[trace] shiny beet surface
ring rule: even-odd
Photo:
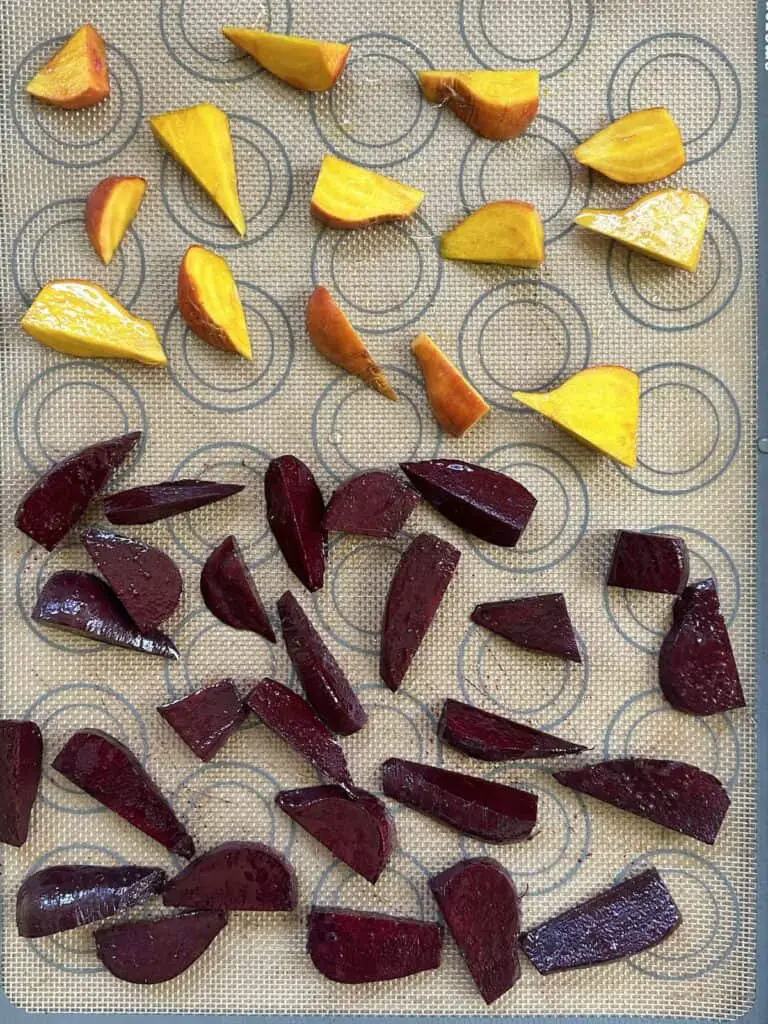
[[[104,509],[106,517],[111,523],[118,525],[135,525],[146,524],[172,517],[222,500],[244,490],[243,485],[221,483],[199,480],[188,480],[184,479],[139,486],[109,495],[104,498]]]
[[[327,536],[323,521],[325,507],[321,492],[309,468],[299,459],[289,454],[272,460],[266,472],[264,482],[268,524],[290,569],[310,592],[321,589],[324,581],[327,545]]]
[[[401,531],[420,499],[418,494],[392,473],[374,470],[357,474],[344,481],[332,495],[325,512],[324,525],[327,530],[378,538],[393,538]]]
[[[521,647],[578,663],[582,661],[577,640],[563,594],[556,593],[477,605],[471,615],[472,621]]]
[[[276,640],[274,631],[249,569],[243,557],[235,537],[230,535],[221,542],[208,557],[201,573],[200,588],[204,602],[213,615],[232,628],[257,633],[274,644]]]
[[[157,708],[158,712],[196,756],[203,761],[210,761],[247,717],[247,710],[232,679],[225,679],[203,688],[175,701]]]

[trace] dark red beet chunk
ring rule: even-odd
[[[398,689],[436,614],[439,606],[458,566],[461,554],[453,545],[431,534],[423,533],[416,537],[402,556],[390,585],[384,614],[380,660],[380,677],[393,692]]]
[[[181,575],[174,561],[162,550],[113,532],[92,528],[82,534],[83,543],[88,553],[140,631],[148,632],[157,628],[176,610],[182,594],[183,584]]]
[[[587,748],[462,702],[446,698],[438,726],[438,735],[450,745],[471,757],[484,761],[512,761],[522,759],[552,757],[580,752]]]
[[[309,917],[308,952],[316,968],[329,979],[346,984],[383,981],[401,978],[440,967],[442,951],[442,932],[438,924],[409,918],[335,908],[313,907]]]
[[[227,923],[227,912],[204,910],[148,921],[130,922],[100,929],[94,933],[98,958],[106,969],[117,978],[134,984],[156,984],[171,980],[187,970],[206,950]]]
[[[26,842],[32,810],[38,790],[41,773],[43,744],[40,728],[32,721],[1,720],[0,725],[0,843],[20,847]]]
[[[582,768],[555,772],[554,777],[563,785],[673,830],[683,833],[710,845],[714,843],[730,804],[730,798],[719,780],[712,775],[684,762],[646,758],[629,758],[602,762]]]
[[[294,456],[286,455],[275,459],[271,462],[265,475],[265,493],[268,522],[279,547],[290,569],[310,592],[322,589],[324,579],[327,543],[327,536],[323,521],[325,508],[321,492],[311,472],[303,462]]]
[[[557,593],[477,605],[471,616],[473,622],[524,648],[578,663],[582,660],[563,594]]]
[[[527,489],[507,475],[494,470],[457,460],[435,459],[422,462],[401,463],[401,467],[422,496],[439,512],[462,529],[494,545],[514,547],[525,529],[536,506],[536,499]]]
[[[160,714],[198,758],[205,762],[210,761],[247,717],[247,710],[232,679],[225,679],[156,709]]]
[[[230,535],[223,540],[208,557],[201,573],[200,588],[204,602],[213,615],[234,629],[252,631],[275,643],[275,634],[250,572],[243,558],[235,537]]]
[[[401,531],[419,501],[419,495],[392,473],[381,471],[369,471],[353,476],[340,485],[331,497],[325,513],[324,524],[327,530],[380,538],[393,538]]]
[[[143,632],[138,628],[112,590],[102,579],[88,572],[67,570],[53,574],[43,586],[32,614],[34,620],[107,644],[177,660],[179,653],[170,637],[158,630]]]
[[[680,538],[666,535],[629,531],[618,531],[607,582],[608,586],[662,593],[680,594],[687,584],[689,573],[689,559],[685,542]]]
[[[520,909],[519,898],[511,878],[498,862],[490,858],[465,859],[430,879],[430,888],[474,980],[486,1004],[490,1005],[515,985],[520,975],[518,940],[520,928]]]
[[[238,493],[245,488],[241,485],[186,479],[141,486],[108,495],[104,500],[105,517],[112,523],[118,525],[137,525],[146,524],[178,515],[222,500]]]
[[[53,762],[53,767],[74,784],[172,852],[184,858],[190,858],[195,854],[193,841],[176,817],[167,801],[131,751],[111,735],[97,730],[83,730],[72,735]]]
[[[664,695],[671,705],[679,710],[699,715],[708,715],[746,706],[726,623],[721,613],[714,580],[709,579],[689,586],[675,603],[673,625],[663,641],[659,655],[659,681]]]
[[[518,842],[529,838],[536,823],[538,798],[534,794],[481,778],[392,757],[383,764],[383,791],[386,796],[474,837],[496,843]]]
[[[276,852],[263,844],[254,842],[226,842],[199,856],[170,881],[163,894],[163,902],[168,906],[191,908],[201,910],[262,911],[287,911],[295,908],[297,895],[295,875],[290,865]]]
[[[166,882],[166,874],[162,869],[136,866],[55,865],[41,870],[25,878],[17,894],[16,915],[18,933],[23,937],[34,938],[55,934],[99,921],[147,901],[150,897],[162,890]]]
[[[317,786],[279,792],[275,800],[278,806],[336,857],[374,885],[389,860],[396,840],[394,824],[384,804],[372,794],[360,789],[346,791],[338,786]]]
[[[319,716],[332,731],[344,735],[349,735],[360,730],[367,722],[367,714],[339,665],[293,595],[288,590],[278,601],[278,610],[287,651],[307,698]]]
[[[658,872],[651,868],[572,908],[522,935],[521,942],[523,950],[538,972],[543,975],[559,971],[611,962],[637,954],[656,945],[677,928],[681,921],[681,915]]]

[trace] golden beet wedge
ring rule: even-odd
[[[535,118],[539,105],[539,72],[535,70],[496,70],[462,71],[435,70],[419,72],[423,93],[430,102],[445,104],[480,136],[495,140],[507,140],[517,137],[525,131]]]
[[[36,297],[22,321],[24,331],[41,343],[57,351],[76,357],[124,358],[154,366],[167,365],[167,358],[152,324],[133,315],[99,285],[82,280],[57,280],[47,283]]]
[[[696,270],[700,259],[711,205],[703,195],[684,189],[662,189],[649,193],[624,209],[607,209],[585,208],[575,217],[575,224],[613,239],[646,256],[672,266],[692,272]]]
[[[650,108],[628,114],[599,131],[575,149],[573,155],[579,162],[596,170],[614,181],[625,184],[644,184],[664,179],[681,168],[686,160],[684,145],[680,129],[666,108]]]
[[[96,105],[110,95],[109,74],[105,44],[103,39],[91,24],[85,24],[72,35],[26,86],[26,91],[43,102],[66,109],[80,109]]]
[[[225,351],[235,352],[248,360],[253,358],[245,314],[236,283],[229,266],[224,258],[199,245],[193,245],[186,252],[179,269],[177,292],[178,307],[185,322],[196,335],[213,347]]]
[[[328,91],[336,82],[343,70],[351,49],[349,45],[263,31],[233,27],[224,27],[222,31],[225,37],[255,60],[269,72],[296,89],[313,92]]]
[[[513,392],[514,398],[545,416],[584,443],[629,467],[635,467],[637,460],[636,450],[640,403],[640,380],[637,374],[623,366],[606,365],[587,368],[575,374],[556,389],[545,393]]]
[[[146,193],[147,181],[143,177],[127,176],[115,176],[104,179],[97,184],[91,192],[86,203],[85,212],[86,231],[93,248],[105,264],[110,263],[128,228],[136,216]]]
[[[306,325],[309,336],[318,351],[336,365],[359,378],[374,390],[390,400],[397,401],[398,397],[385,375],[373,358],[361,338],[326,288],[319,285],[311,295],[306,310]]]
[[[311,200],[311,211],[316,218],[331,227],[342,229],[355,229],[382,222],[408,219],[418,208],[425,197],[425,192],[331,155],[326,155],[323,159]]]
[[[229,118],[225,112],[213,104],[203,103],[198,105],[151,117],[150,124],[156,138],[198,183],[219,207],[241,236],[246,234],[246,226],[240,202]]]
[[[482,397],[427,334],[421,333],[414,341],[411,349],[421,369],[428,397],[435,419],[444,431],[456,437],[461,437],[490,411],[490,407]]]
[[[472,213],[441,238],[441,254],[447,259],[525,267],[538,267],[544,260],[544,233],[542,221],[534,205],[520,201],[499,201],[485,205]]]

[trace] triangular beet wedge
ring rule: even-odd
[[[323,522],[325,507],[322,494],[309,468],[296,456],[286,455],[272,460],[267,468],[264,483],[268,523],[286,562],[294,574],[311,593],[323,587],[327,550],[327,535]]]
[[[680,594],[688,583],[689,569],[689,557],[685,542],[679,537],[642,532],[623,530],[617,532],[610,570],[606,582],[608,586],[627,589],[636,589],[650,592]]]
[[[471,615],[472,621],[523,648],[580,663],[582,659],[563,593],[556,593],[477,605]]]
[[[175,701],[157,708],[158,712],[196,756],[205,762],[210,761],[247,717],[247,709],[233,680],[225,679],[201,689]]]
[[[148,524],[194,510],[225,499],[242,491],[245,485],[219,483],[207,481],[182,479],[141,486],[108,495],[104,499],[104,509],[106,517],[111,523],[118,525],[135,525]]]
[[[401,531],[420,499],[418,494],[392,473],[381,471],[369,471],[354,475],[341,484],[332,495],[325,512],[324,525],[327,530],[378,538],[393,538]]]
[[[235,537],[230,534],[211,553],[206,561],[201,574],[200,587],[203,599],[210,612],[224,623],[235,629],[255,632],[275,644],[276,637],[265,608]]]
[[[287,911],[295,908],[297,899],[296,879],[292,868],[282,856],[264,844],[255,842],[234,841],[222,844],[199,856],[170,881],[163,893],[164,905],[204,910],[263,911]]]
[[[43,741],[39,727],[33,721],[15,720],[1,720],[0,725],[0,843],[20,847],[26,842],[32,810],[38,790],[42,766]]]
[[[492,762],[551,757],[577,753],[587,749],[582,746],[462,702],[446,698],[438,725],[438,735],[448,744],[475,759]]]

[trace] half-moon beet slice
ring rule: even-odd
[[[617,534],[607,582],[607,586],[661,593],[681,594],[688,581],[689,571],[689,558],[685,542],[679,537],[650,533],[621,530]]]
[[[545,975],[558,971],[603,964],[634,955],[658,944],[678,927],[681,921],[681,915],[661,877],[653,867],[635,876],[545,922],[521,936],[522,949],[540,974]]]
[[[393,538],[401,531],[420,499],[418,494],[392,473],[383,471],[369,471],[354,475],[342,483],[331,496],[324,517],[324,525],[327,530],[378,538]]]
[[[210,761],[247,717],[247,709],[233,680],[225,679],[194,692],[169,704],[157,707],[158,712],[196,756],[203,761]]]
[[[20,847],[26,842],[32,809],[35,801],[41,776],[43,745],[42,735],[36,723],[24,720],[1,720],[0,725],[0,843]]]
[[[548,654],[578,663],[582,661],[574,631],[563,594],[555,593],[476,605],[471,617],[472,621],[519,646],[536,652]]]
[[[710,845],[714,843],[730,804],[728,793],[716,777],[692,765],[679,761],[645,758],[631,758],[606,761],[580,768],[555,772],[553,777],[563,785],[668,828],[692,837]]]
[[[289,568],[310,592],[322,589],[324,579],[327,543],[327,536],[323,521],[325,507],[321,492],[309,468],[296,456],[286,455],[275,459],[269,464],[264,481],[268,523]]]
[[[471,757],[485,761],[510,761],[523,759],[553,757],[581,752],[587,748],[462,702],[446,698],[438,725],[438,735],[450,745]]]
[[[104,509],[106,517],[111,523],[118,525],[139,525],[151,523],[203,507],[239,493],[244,489],[244,485],[220,483],[200,480],[183,479],[136,487],[108,495],[104,499]]]
[[[234,629],[252,631],[275,643],[275,634],[249,569],[245,562],[235,537],[230,534],[215,548],[206,561],[201,574],[200,587],[204,602],[213,615]]]
[[[392,757],[383,764],[383,790],[386,795],[411,808],[451,826],[468,835],[494,843],[518,842],[530,838],[537,819],[537,796],[525,791],[481,778]]]
[[[275,851],[262,843],[233,841],[220,845],[196,858],[171,880],[163,893],[163,902],[168,906],[207,910],[256,911],[287,911],[295,908],[297,899],[296,880],[292,867]]]

